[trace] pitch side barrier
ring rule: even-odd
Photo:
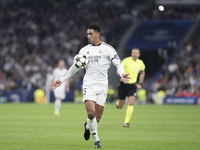
[[[167,96],[164,100],[164,104],[183,104],[192,105],[196,105],[194,104],[200,105],[200,97],[179,97],[171,96]]]
[[[0,103],[11,102],[17,103],[26,102],[32,102],[36,101],[34,99],[34,94],[35,90],[10,90],[12,91],[2,92],[0,94]],[[70,92],[68,93],[66,93],[66,98],[62,101],[65,102],[73,102],[74,98],[74,90],[70,90]],[[50,102],[54,102],[55,100],[54,94],[53,91],[50,91]]]

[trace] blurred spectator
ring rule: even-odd
[[[146,94],[146,90],[143,88],[137,91],[137,99],[139,102],[139,104],[145,104],[146,102],[147,97]]]
[[[178,66],[175,59],[171,60],[173,61],[168,65],[168,70],[170,73],[174,73],[178,68]]]
[[[172,60],[172,61],[167,67],[163,65],[161,74],[155,82],[151,85],[150,92],[153,96],[161,87],[163,89],[167,96],[171,96],[175,95],[179,97],[194,97],[192,96],[199,97],[200,95],[200,73],[199,69],[200,65],[200,37],[196,39],[187,43],[178,53],[177,52]]]
[[[127,2],[123,1],[103,0],[105,1],[79,0],[62,0],[58,1],[54,0],[10,0],[11,1],[0,0],[0,87],[2,90],[21,89],[32,89],[34,90],[40,88],[44,89],[47,73],[52,71],[55,66],[58,59],[65,59],[67,63],[67,67],[71,66],[73,62],[73,58],[78,52],[80,48],[87,43],[85,28],[92,22],[97,22],[102,28],[101,40],[103,40],[115,46],[121,34],[125,31],[124,25],[129,25],[120,20],[120,15],[126,8]],[[76,80],[71,79],[75,88],[80,87],[80,83],[83,76],[83,69],[76,74]]]
[[[110,84],[108,84],[108,87],[107,100],[105,101],[110,102],[114,102],[117,97],[114,89],[112,88],[114,87]]]
[[[166,96],[166,93],[161,89],[160,88],[156,94],[156,96],[154,102],[157,104],[163,104],[165,96]]]
[[[47,73],[52,71],[55,66],[58,59],[65,59],[67,64],[66,63],[68,69],[73,62],[73,58],[77,53],[81,47],[87,43],[85,28],[92,22],[96,22],[102,27],[101,40],[108,42],[115,47],[122,35],[129,25],[131,21],[138,20],[146,20],[151,19],[155,20],[162,19],[196,19],[200,18],[200,6],[196,5],[186,6],[166,6],[164,12],[159,12],[156,5],[142,5],[138,6],[136,2],[131,0],[105,0],[101,1],[83,0],[14,0],[0,0],[0,87],[1,91],[5,91],[13,89],[35,89],[39,88],[44,89],[46,80]],[[184,50],[182,50],[173,65],[165,68],[157,84],[157,88],[161,87],[166,88],[164,84],[173,78],[172,87],[177,82],[179,82],[178,87],[183,85],[187,76],[189,76],[189,83],[197,86],[199,90],[200,82],[200,61],[199,63],[200,57],[200,37],[198,40],[187,44]],[[71,87],[80,88],[84,70],[81,70],[72,78]],[[174,73],[167,71],[168,67]]]

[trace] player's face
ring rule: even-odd
[[[99,33],[94,31],[93,29],[89,29],[87,30],[87,34],[88,42],[91,44],[96,45],[98,41],[99,37]],[[98,42],[98,44],[99,44],[99,43]]]
[[[138,59],[140,55],[140,51],[137,49],[133,49],[131,54],[134,60],[137,60]]]
[[[60,68],[64,68],[65,67],[65,63],[62,59],[61,61],[59,61],[58,67]]]

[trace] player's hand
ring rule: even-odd
[[[70,90],[69,88],[66,88],[66,89],[67,94]]]
[[[136,84],[138,90],[140,90],[142,87],[140,84]]]
[[[131,79],[128,75],[130,74],[122,74],[121,78],[125,84],[128,83],[129,79]]]
[[[62,84],[62,81],[59,79],[55,81],[51,84],[51,90],[54,90],[55,89]]]

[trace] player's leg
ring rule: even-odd
[[[60,108],[62,103],[62,99],[58,97],[57,97],[55,101],[54,108],[54,114],[58,116],[60,116]]]
[[[95,114],[97,122],[98,123],[100,122],[104,109],[104,106],[103,106],[96,104],[95,107]],[[100,141],[97,141],[94,143],[95,147],[96,148],[100,148],[101,150],[102,147]],[[97,125],[98,128],[98,124]]]
[[[95,114],[95,103],[96,105],[95,101],[89,100],[85,100],[84,104],[85,103],[86,112],[87,110],[87,115],[88,119],[92,120],[93,118],[94,120]]]
[[[65,97],[65,93],[63,92],[56,92],[55,90],[54,94],[56,99],[55,101],[54,108],[54,114],[58,116],[60,116],[60,110],[62,102],[62,99],[66,98]]]
[[[89,120],[93,120],[95,116],[95,102],[90,100],[85,100],[84,103],[85,103],[85,107],[87,112],[87,120],[88,121],[84,122],[84,126],[85,130],[84,135],[85,140],[89,140],[90,136],[90,126],[88,125],[92,122]]]
[[[125,100],[127,93],[127,85],[123,84],[125,83],[120,82],[120,84],[118,88],[118,98],[119,98],[116,103],[116,107],[120,109],[123,108],[125,101]]]
[[[84,127],[85,131],[84,132],[84,136],[85,140],[89,140],[90,136],[90,131],[89,124],[90,120],[89,122],[90,119],[93,120],[95,116],[95,101],[88,100],[90,99],[94,100],[96,99],[96,95],[94,91],[91,87],[85,86],[83,86],[83,101],[85,105],[85,107],[87,111],[87,120],[88,121],[84,122]]]
[[[128,99],[128,104],[125,117],[124,123],[124,127],[129,127],[129,123],[132,115],[133,113],[134,107],[134,103],[135,97],[133,96],[129,96]]]
[[[104,109],[106,101],[107,94],[108,88],[108,87],[103,85],[99,85],[97,88],[97,92],[98,94],[96,96],[95,112],[95,116],[97,121],[98,124],[101,119]],[[99,140],[94,143],[96,149],[97,148],[102,148],[100,141]]]
[[[105,90],[106,92],[102,92],[101,86],[83,86],[83,101],[85,105],[85,107],[87,111],[88,116],[87,120],[84,124],[85,130],[84,136],[85,140],[88,140],[90,136],[90,132],[92,136],[94,141],[95,148],[102,148],[100,143],[97,131],[97,127],[96,112],[97,114],[98,122],[100,117],[101,119],[101,116],[103,112],[103,108],[106,100],[107,91],[107,86],[104,87],[106,87]],[[96,107],[96,104],[103,106],[103,107]],[[97,101],[100,101],[98,100],[102,100],[101,103],[100,104]],[[97,108],[97,112],[96,111]]]
[[[97,131],[97,125],[98,127],[97,123],[95,111],[96,107],[96,103],[94,101],[90,100],[86,100],[85,103],[85,107],[87,111],[87,116],[88,114],[86,129],[88,128],[89,129],[94,141],[95,148],[102,148],[100,144],[100,143]],[[84,136],[85,138],[85,133]]]
[[[128,98],[128,104],[127,108],[124,122],[124,126],[122,127],[129,127],[129,123],[132,115],[133,114],[134,106],[134,102],[136,95],[136,90],[137,88],[135,84],[130,84],[132,85],[127,85],[129,86],[127,94]]]
[[[116,107],[120,109],[123,108],[125,101],[125,99],[119,99],[116,103]]]
[[[104,110],[104,106],[103,106],[96,104],[95,107],[95,114],[97,122],[97,124],[100,120],[102,116]]]

